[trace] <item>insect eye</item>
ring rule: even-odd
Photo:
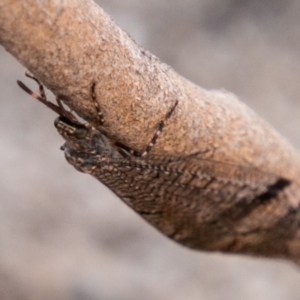
[[[56,118],[54,122],[54,126],[57,128],[58,128],[59,118]]]
[[[85,138],[87,134],[87,130],[84,128],[77,128],[74,133],[74,134],[76,138],[81,139]]]

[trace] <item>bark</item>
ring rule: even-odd
[[[1,0],[0,5],[0,43],[50,90],[56,95],[60,95],[66,104],[85,120],[91,123],[111,139],[119,142],[137,151],[143,151],[153,135],[157,125],[178,100],[177,107],[152,151],[153,154],[168,156],[185,156],[197,152],[205,153],[199,158],[254,168],[289,180],[297,186],[300,182],[300,156],[283,138],[232,94],[226,91],[210,91],[197,86],[179,75],[173,70],[134,42],[130,36],[119,28],[107,14],[91,0],[42,1],[38,0]],[[95,94],[105,120],[104,124],[100,126],[94,104],[91,98],[91,86],[96,83]],[[289,193],[285,201],[298,209],[300,196],[298,187],[293,193]],[[293,239],[293,257],[286,257],[296,259],[299,241]],[[268,255],[266,252],[258,255]]]

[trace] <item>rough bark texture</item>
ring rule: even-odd
[[[205,153],[198,159],[208,159],[222,163],[229,163],[244,167],[250,167],[264,173],[268,173],[290,181],[289,189],[280,200],[281,205],[288,208],[292,207],[294,216],[299,206],[300,157],[289,144],[267,124],[229,92],[223,91],[207,91],[186,80],[139,46],[110,19],[103,11],[91,1],[7,1],[0,2],[0,43],[55,94],[63,97],[66,104],[82,117],[93,124],[110,138],[138,151],[142,151],[151,139],[156,125],[178,100],[179,104],[152,151],[153,154],[168,156],[185,156],[197,152]],[[289,216],[293,232],[293,238],[287,246],[286,258],[299,259],[299,239],[295,239],[298,222],[296,217]],[[95,82],[97,100],[105,118],[104,126],[99,126],[96,111],[91,98],[91,87]],[[250,253],[269,255],[271,249],[251,249]],[[273,243],[281,243],[280,235]]]

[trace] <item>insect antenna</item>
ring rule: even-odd
[[[38,84],[40,89],[40,94],[42,95],[39,95],[35,93],[31,90],[22,82],[18,80],[17,79],[17,83],[24,91],[37,100],[41,102],[53,111],[57,113],[59,116],[63,117],[76,124],[79,123],[79,122],[73,114],[65,109],[61,102],[60,98],[56,96],[56,100],[58,104],[57,106],[53,103],[47,100],[43,87],[39,81],[34,77],[30,76],[26,73],[26,76],[31,78],[35,80]]]

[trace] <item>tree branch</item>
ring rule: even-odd
[[[217,162],[223,177],[226,175],[222,166],[227,164],[243,167],[243,180],[248,169],[263,174],[271,174],[290,182],[283,193],[280,189],[266,196],[276,198],[278,209],[267,213],[277,221],[276,215],[287,216],[291,227],[285,227],[291,234],[272,235],[273,239],[265,249],[257,242],[247,249],[235,240],[229,248],[228,243],[208,248],[214,250],[248,253],[256,255],[285,257],[300,262],[298,227],[300,191],[298,186],[300,178],[300,156],[284,139],[232,94],[225,91],[209,91],[195,85],[179,75],[137,44],[125,33],[91,0],[56,1],[22,0],[3,0],[0,4],[0,43],[48,88],[55,94],[61,96],[66,104],[84,119],[91,123],[111,139],[121,143],[137,151],[142,151],[149,142],[157,125],[178,100],[178,105],[154,148],[152,154],[176,157],[185,157],[194,153],[203,153],[197,156],[200,164],[206,160]],[[96,111],[91,96],[91,88],[94,83],[98,103],[105,118],[104,125],[99,124]],[[277,247],[270,251],[272,244],[284,243],[285,250]],[[284,205],[292,215],[282,209]],[[199,245],[197,249],[207,249]],[[232,176],[228,170],[228,177]]]

